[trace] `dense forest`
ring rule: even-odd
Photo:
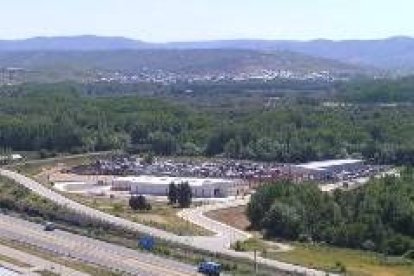
[[[381,179],[373,179],[369,184],[352,191],[343,191],[337,190],[332,194],[321,192],[315,185],[296,185],[288,183],[276,183],[261,188],[253,195],[247,210],[248,216],[254,228],[264,230],[269,237],[280,237],[292,240],[311,240],[344,247],[357,248],[375,251],[393,255],[401,255],[414,248],[414,169],[405,169],[400,177],[388,176]]]
[[[414,107],[409,105],[388,107],[377,105],[351,105],[328,106],[323,105],[325,98],[304,100],[310,92],[283,97],[274,97],[272,105],[268,106],[270,92],[254,94],[252,99],[247,92],[239,93],[246,96],[239,102],[231,102],[223,108],[215,103],[225,101],[218,89],[216,94],[210,96],[215,102],[201,105],[201,100],[206,100],[201,91],[195,91],[193,95],[174,98],[161,96],[174,88],[158,88],[153,96],[145,91],[154,89],[154,86],[140,86],[144,93],[133,93],[134,86],[128,86],[122,91],[122,85],[85,85],[65,83],[50,85],[27,85],[1,89],[0,114],[0,147],[7,150],[26,151],[41,151],[44,155],[62,152],[80,152],[119,149],[135,152],[148,151],[161,155],[194,155],[221,156],[269,161],[295,162],[352,156],[361,157],[376,163],[414,164]],[[238,98],[234,91],[226,86],[232,98]],[[202,86],[193,89],[202,90]]]
[[[392,80],[388,79],[366,80],[350,83],[342,84],[338,86],[338,91],[340,91],[340,97],[349,102],[368,103],[414,103],[414,77],[410,76],[411,77],[406,77]]]

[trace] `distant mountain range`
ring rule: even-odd
[[[157,43],[151,43],[120,37],[75,36],[73,37],[40,37],[21,40],[0,41],[0,51],[100,51],[158,49],[180,50],[187,49],[230,49],[264,51],[268,52],[275,51],[281,52],[282,51],[294,52],[319,58],[330,59],[345,63],[361,66],[375,67],[380,69],[391,70],[395,70],[403,72],[414,72],[414,38],[406,37],[396,37],[380,40],[359,40],[337,41],[324,40],[302,41],[282,41],[248,40],[211,41],[189,42]]]
[[[324,40],[304,41],[278,41],[246,40],[219,41],[188,43],[175,43],[168,45],[169,47],[182,48],[216,48],[225,49],[229,48],[236,49],[247,49],[273,51],[276,50],[285,50],[323,58],[331,59],[351,64],[362,66],[371,66],[388,70],[414,71],[414,38],[404,37],[396,37],[382,40],[359,40],[337,41]]]
[[[70,37],[38,37],[21,40],[0,40],[0,51],[85,51],[108,50],[119,50],[153,48],[150,43],[146,43],[121,37],[110,37],[88,36],[74,36]]]

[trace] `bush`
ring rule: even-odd
[[[134,210],[151,210],[152,207],[151,207],[150,203],[148,203],[144,195],[132,195],[130,198],[129,202],[129,206]]]
[[[413,249],[412,242],[412,240],[408,237],[406,237],[402,235],[396,235],[389,238],[385,241],[385,252],[390,255],[398,255],[403,254],[412,249]]]
[[[246,250],[243,243],[244,242],[238,241],[235,244],[234,249],[235,251],[242,252],[246,251]]]
[[[346,267],[342,262],[338,261],[337,261],[335,265],[339,272],[342,273],[346,273],[347,270]]]

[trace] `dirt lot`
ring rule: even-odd
[[[105,175],[75,175],[77,174],[62,172],[70,167],[65,164],[61,163],[56,166],[47,168],[42,168],[41,172],[34,176],[35,179],[43,183],[58,182],[80,182],[91,183],[95,184],[99,181],[107,185],[111,184],[115,176]]]
[[[245,214],[245,206],[241,206],[237,207],[208,212],[206,215],[207,216],[215,220],[220,221],[224,223],[234,227],[242,230],[246,230],[249,227],[250,223],[248,219]]]

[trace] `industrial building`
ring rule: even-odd
[[[345,172],[350,173],[360,170],[364,167],[364,161],[359,159],[337,159],[339,160],[334,160],[318,161],[301,164],[294,166],[294,170],[297,174],[301,174],[303,179],[316,180],[327,180],[334,179],[338,175]]]
[[[240,180],[234,180],[213,178],[169,177],[145,176],[131,176],[129,177],[117,177],[112,182],[112,190],[119,191],[130,191],[131,193],[160,196],[166,196],[168,193],[170,183],[179,184],[187,182],[190,186],[192,190],[193,197],[206,198],[217,198],[241,195],[247,192],[248,186],[247,184]]]

